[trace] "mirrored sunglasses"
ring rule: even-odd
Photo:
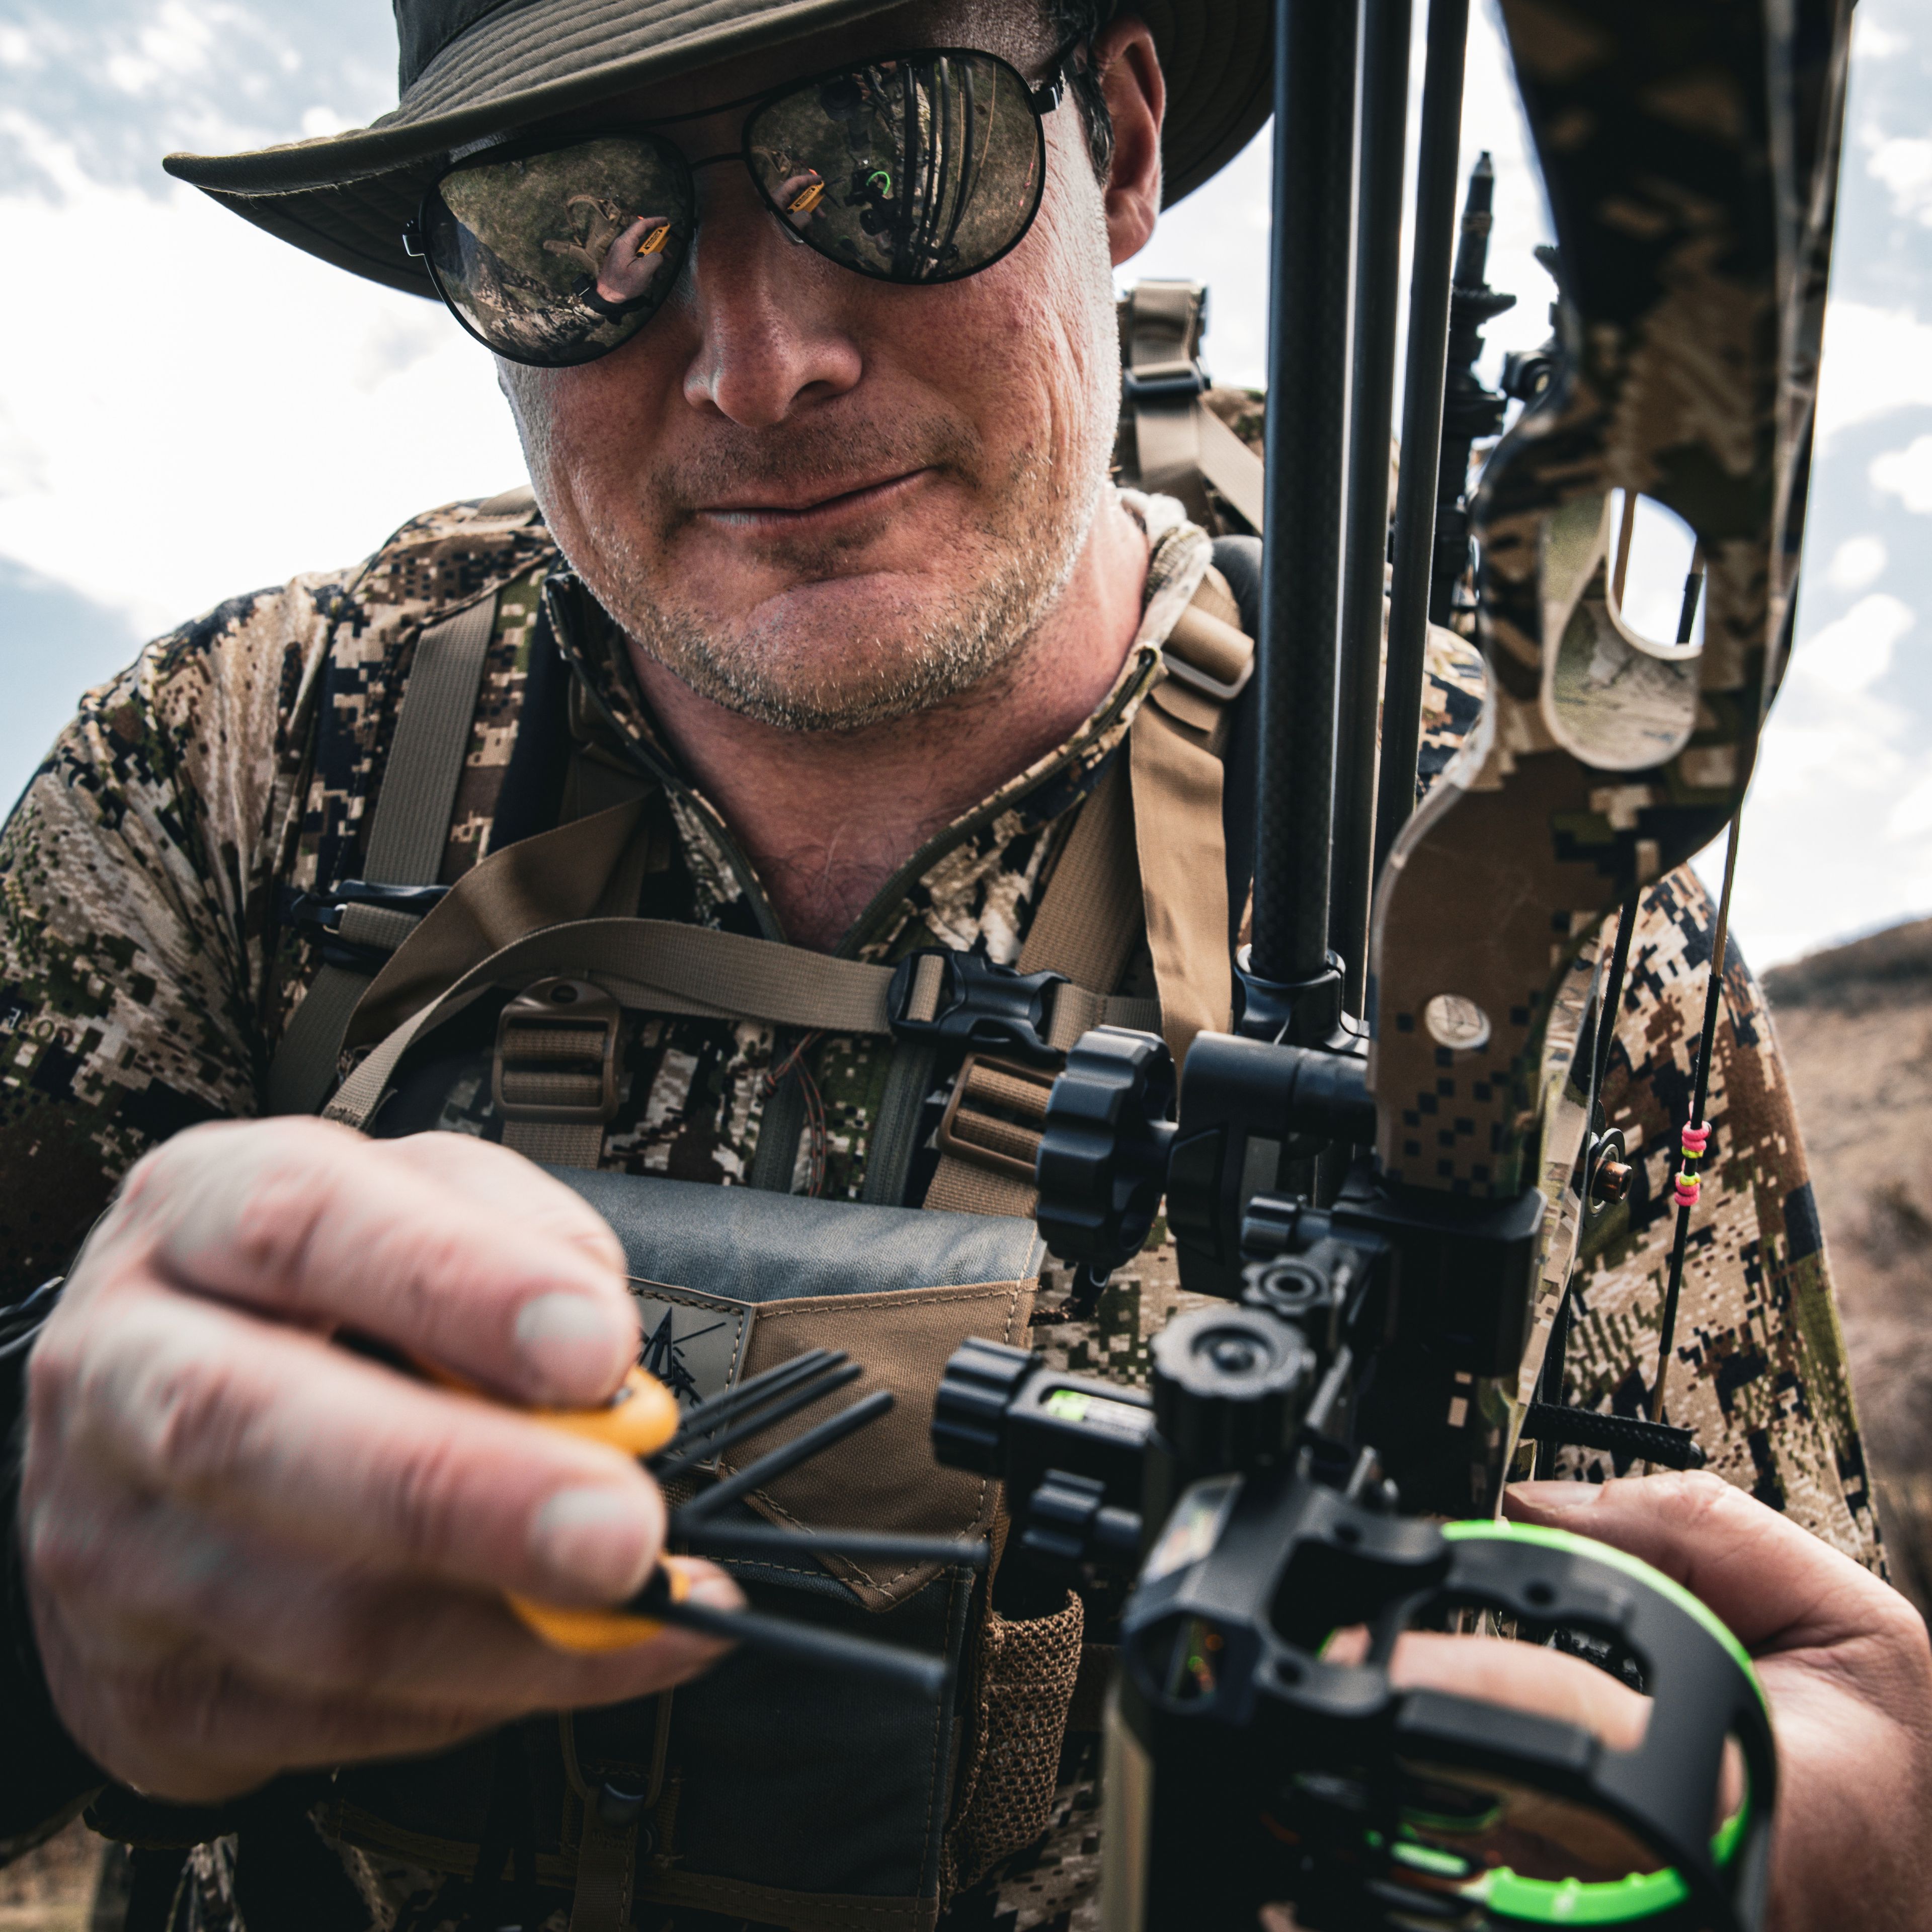
[[[1042,201],[1046,162],[1044,118],[1060,104],[1068,50],[1058,56],[1046,82],[1034,86],[997,56],[945,48],[906,52],[832,70],[750,101],[737,151],[690,161],[657,131],[670,121],[508,144],[458,162],[430,188],[404,238],[459,322],[486,346],[509,360],[548,368],[581,364],[611,352],[635,337],[675,286],[695,227],[695,168],[741,160],[766,208],[792,238],[856,274],[903,286],[944,284],[982,272],[1012,250],[1029,230]]]

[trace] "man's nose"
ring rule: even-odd
[[[683,378],[685,399],[696,407],[710,406],[740,426],[754,428],[776,425],[802,408],[844,393],[857,384],[863,358],[846,326],[839,284],[853,278],[788,235],[762,202],[740,164],[728,164],[706,170],[702,212],[692,255],[694,308],[698,340]]]

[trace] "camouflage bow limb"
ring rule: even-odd
[[[1491,685],[1480,726],[1399,838],[1380,889],[1372,946],[1376,1026],[1371,1067],[1383,1172],[1402,1187],[1504,1200],[1540,1184],[1549,1198],[1533,1337],[1516,1382],[1443,1391],[1450,1426],[1466,1437],[1472,1504],[1493,1509],[1577,1250],[1594,1056],[1574,1052],[1595,1024],[1594,938],[1608,910],[1708,844],[1741,801],[1787,647],[1804,508],[1852,9],[1842,0],[1502,0],[1505,32],[1556,221],[1567,296],[1565,370],[1490,457],[1474,518],[1483,558],[1478,631]],[[1613,490],[1648,495],[1688,524],[1707,560],[1708,605],[1702,646],[1643,638],[1619,609],[1608,564]]]

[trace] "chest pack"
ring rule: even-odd
[[[1225,538],[1120,746],[1066,832],[1018,959],[1010,969],[933,946],[886,966],[636,914],[640,882],[667,837],[660,784],[572,688],[566,822],[503,846],[446,891],[435,882],[494,613],[490,595],[440,617],[420,634],[363,855],[367,878],[338,890],[319,970],[270,1077],[278,1111],[312,1110],[380,1137],[428,1123],[411,1086],[448,1082],[442,1043],[460,1036],[487,1066],[503,1140],[574,1186],[619,1233],[644,1318],[646,1366],[697,1400],[817,1347],[846,1349],[896,1402],[884,1421],[751,1496],[748,1520],[1000,1540],[998,1486],[936,1465],[927,1443],[934,1392],[946,1360],[968,1336],[1024,1344],[1043,1255],[1032,1224],[1034,1154],[1058,1063],[1093,1024],[1159,1028],[1180,1054],[1198,1030],[1229,1024],[1231,937],[1244,898],[1247,856],[1226,829],[1250,822],[1240,699],[1251,673],[1254,543]],[[1001,1617],[969,1570],[929,1563],[895,1571],[829,1557],[730,1564],[754,1606],[948,1657],[956,1689],[944,1701],[741,1653],[674,1694],[505,1732],[434,1758],[340,1771],[320,1815],[328,1834],[383,1862],[492,1886],[519,1845],[538,1884],[570,1890],[573,1932],[631,1924],[641,1902],[776,1927],[925,1932],[950,1895],[1043,1832],[1070,1718],[1095,1709],[1108,1653],[1087,1643],[1078,1596],[1041,1616]],[[694,1016],[872,1040],[886,1064],[862,1201],[824,1202],[791,1193],[802,1109],[781,1084],[769,1098],[746,1186],[722,1187],[600,1169],[625,1029],[664,1015]],[[934,1172],[919,1208],[902,1205],[928,1096],[951,1076]],[[1132,957],[1150,967],[1154,998],[1116,992]],[[352,1070],[328,1093],[343,1050]]]

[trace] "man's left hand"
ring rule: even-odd
[[[1594,1484],[1550,1482],[1519,1484],[1507,1492],[1506,1515],[1598,1540],[1637,1556],[1690,1589],[1720,1617],[1752,1654],[1772,1708],[1780,1762],[1768,1924],[1778,1932],[1840,1931],[1850,1923],[1867,1932],[1932,1927],[1932,1650],[1924,1621],[1903,1595],[1791,1522],[1711,1474],[1682,1474]]]

